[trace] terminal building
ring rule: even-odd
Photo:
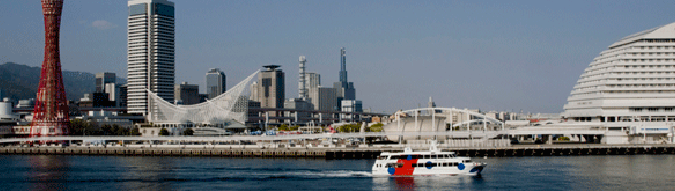
[[[571,124],[602,127],[608,130],[605,142],[609,144],[659,144],[672,139],[675,120],[675,22],[666,25],[636,33],[621,39],[600,53],[581,74],[568,99],[568,103],[564,105],[563,119]]]

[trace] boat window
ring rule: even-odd
[[[430,155],[423,155],[424,159],[430,159]]]
[[[445,157],[446,159],[450,159],[451,157],[451,155],[446,154]]]
[[[443,163],[443,167],[447,167],[448,165],[448,163]]]
[[[412,166],[414,168],[418,167],[417,166],[417,163],[413,163]]]
[[[402,158],[400,155],[393,155],[395,156],[391,156],[391,160],[398,160]]]
[[[471,163],[473,161],[469,160],[465,160],[467,161],[464,161],[464,163]]]
[[[431,155],[431,159],[437,159],[437,155]]]
[[[412,159],[422,159],[421,155],[412,155]]]

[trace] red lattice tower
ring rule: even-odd
[[[42,11],[44,15],[45,29],[45,55],[41,70],[41,76],[37,93],[37,98],[34,107],[30,137],[50,136],[68,134],[69,112],[67,99],[63,84],[60,60],[59,38],[60,34],[60,23],[63,4],[63,0],[42,0]]]

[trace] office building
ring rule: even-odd
[[[339,74],[340,78],[340,81],[333,84],[333,88],[335,89],[336,97],[337,97],[336,102],[338,108],[341,108],[341,101],[344,100],[355,100],[355,90],[353,82],[349,82],[348,80],[348,76],[346,66],[346,51],[345,47],[342,47],[340,51],[340,59],[341,69]]]
[[[174,48],[174,3],[166,0],[130,0],[128,3],[129,12],[128,21],[128,96],[127,105],[129,113],[139,113],[148,114],[148,106],[149,98],[146,90],[150,90],[166,101],[170,102],[174,102],[174,81],[175,77]]]
[[[284,74],[282,70],[277,68],[281,66],[275,65],[262,66],[268,69],[259,73],[259,79],[257,85],[257,91],[258,97],[255,101],[259,101],[261,104],[261,108],[283,108],[285,96]]]
[[[348,112],[363,112],[363,110],[362,101],[356,100],[343,100],[341,103],[341,111]],[[357,115],[355,115],[352,113],[340,113],[342,122],[353,122],[360,121],[360,120]]]
[[[221,71],[217,68],[211,68],[207,74],[206,73],[206,77],[207,93],[210,99],[212,99],[220,95],[226,91],[226,75]]]
[[[609,46],[607,50],[602,51],[599,56],[595,58],[579,77],[568,98],[568,103],[564,105],[564,111],[561,116],[569,122],[592,127],[607,127],[609,132],[601,141],[611,144],[628,144],[639,143],[658,144],[673,137],[666,136],[674,131],[672,124],[675,120],[675,22],[666,25],[644,31],[628,36]]]
[[[290,98],[284,102],[284,108],[287,109],[291,109],[300,110],[296,112],[294,112],[286,111],[284,116],[290,117],[294,117],[295,118],[291,120],[287,120],[286,124],[287,123],[296,125],[303,124],[309,122],[308,118],[310,118],[312,113],[307,111],[313,110],[314,109],[312,103],[306,101],[300,98]]]
[[[320,86],[321,86],[320,74],[311,72],[305,72],[305,78],[304,83],[305,81],[305,88],[308,95],[310,90],[312,88],[317,88]]]
[[[335,89],[333,88],[322,87],[318,87],[316,88],[311,88],[310,91],[310,98],[312,105],[313,103],[314,110],[325,111],[335,111],[337,110]]]
[[[119,107],[126,108],[127,106],[127,101],[128,95],[127,97],[128,88],[127,84],[122,84],[120,85],[119,86],[119,103]]]
[[[103,94],[104,93],[108,94],[109,101],[114,102],[114,106],[116,107],[120,107],[121,103],[121,94],[119,85],[114,83],[106,83],[105,86]]]
[[[191,105],[200,103],[199,85],[195,84],[188,84],[187,82],[183,82],[175,85],[175,92],[174,94],[176,99],[174,104]]]
[[[99,73],[95,74],[96,80],[96,93],[101,93],[106,92],[106,89],[105,88],[107,83],[115,83],[115,79],[116,77],[114,73],[102,72],[104,73]]]

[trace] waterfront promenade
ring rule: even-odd
[[[383,152],[402,152],[405,145],[350,146],[334,147],[294,147],[281,146],[272,148],[258,145],[127,145],[125,146],[78,146],[60,147],[52,146],[24,147],[14,146],[0,147],[0,154],[63,155],[108,155],[131,156],[192,156],[225,157],[292,157],[331,159],[373,159]],[[588,144],[576,144],[574,145],[525,145],[502,147],[472,147],[456,148],[440,147],[444,151],[452,151],[461,156],[486,157],[527,156],[563,156],[586,155],[625,155],[648,154],[675,154],[675,145],[610,145]],[[419,144],[415,150],[424,150]]]

